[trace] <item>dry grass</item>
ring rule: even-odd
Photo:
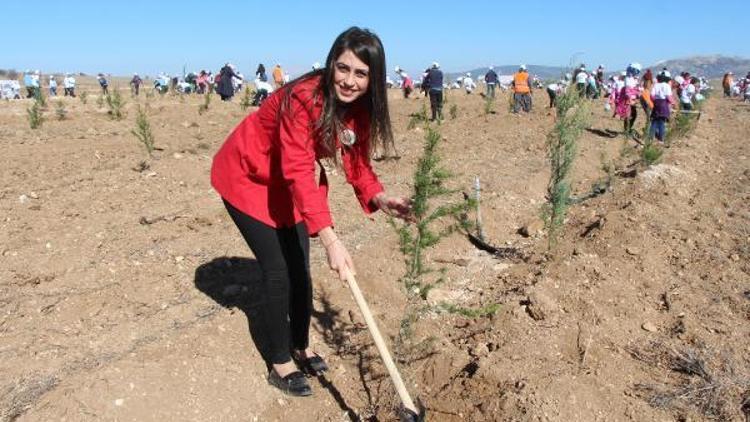
[[[654,341],[642,346],[635,346],[628,348],[629,355],[650,366],[668,371],[661,378],[661,382],[651,383],[639,383],[634,386],[637,393],[653,407],[661,409],[669,409],[684,413],[694,412],[710,420],[739,420],[744,417],[748,417],[748,394],[750,387],[750,377],[747,371],[738,371],[733,361],[729,355],[704,346],[669,345],[660,341]]]
[[[34,405],[42,395],[53,389],[58,385],[59,381],[57,377],[51,375],[47,375],[17,380],[11,384],[4,386],[0,390],[0,422],[13,421]]]

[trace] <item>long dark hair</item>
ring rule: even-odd
[[[356,101],[366,107],[370,121],[370,139],[368,157],[375,151],[390,151],[393,145],[393,138],[387,101],[385,52],[382,43],[378,36],[366,29],[351,27],[340,34],[332,45],[323,68],[306,73],[284,86],[285,92],[284,103],[288,104],[292,89],[300,81],[319,76],[320,84],[314,93],[315,101],[322,100],[323,108],[320,118],[315,122],[314,135],[327,154],[336,160],[336,139],[343,126],[339,110],[342,106],[337,99],[334,87],[334,72],[336,59],[347,50],[351,50],[355,56],[369,67],[369,81],[367,93]],[[281,108],[288,110],[289,106]]]

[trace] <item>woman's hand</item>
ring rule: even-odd
[[[346,248],[330,226],[320,230],[319,236],[326,251],[329,267],[333,270],[338,272],[340,280],[344,281],[346,278],[347,271],[356,276],[356,271],[354,267],[352,259]]]
[[[372,201],[378,208],[390,216],[402,219],[409,222],[414,222],[415,219],[412,213],[412,203],[409,198],[399,197],[393,197],[387,196],[383,191],[374,197]]]

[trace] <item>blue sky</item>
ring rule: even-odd
[[[633,60],[648,65],[660,60],[702,54],[719,54],[750,57],[750,22],[747,18],[747,1],[728,0],[720,3],[691,1],[538,1],[534,2],[474,1],[310,1],[282,0],[278,2],[232,1],[57,1],[39,0],[32,2],[7,1],[0,7],[5,41],[0,52],[0,68],[39,69],[45,72],[101,72],[124,75],[135,72],[151,75],[161,71],[176,74],[186,65],[188,70],[217,69],[226,61],[236,64],[243,73],[252,74],[260,61],[269,69],[277,60],[293,75],[306,71],[316,61],[323,62],[335,37],[351,24],[368,27],[379,35],[385,45],[389,71],[398,65],[414,73],[437,60],[446,71],[461,71],[493,64],[516,64],[567,65],[572,56],[592,66],[603,64],[610,69],[621,68]]]

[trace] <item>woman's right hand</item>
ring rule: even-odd
[[[338,272],[341,282],[346,280],[347,271],[354,275],[356,275],[352,259],[346,248],[340,240],[337,238],[325,246],[329,267],[333,270]]]

